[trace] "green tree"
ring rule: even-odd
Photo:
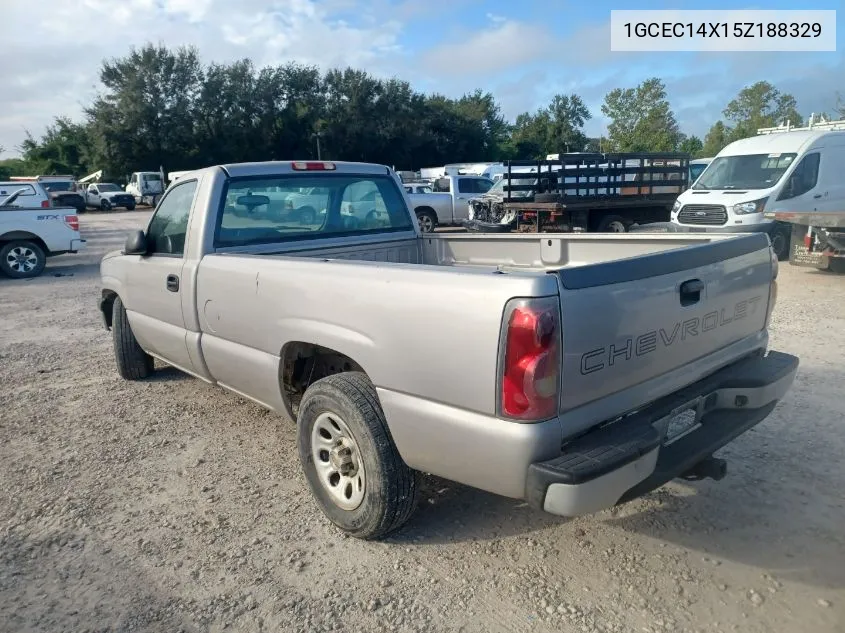
[[[717,121],[709,130],[705,137],[703,147],[700,154],[705,157],[715,157],[730,141],[731,130],[721,121]]]
[[[126,57],[104,61],[99,77],[106,91],[86,110],[94,141],[94,155],[99,166],[112,174],[124,174],[141,169],[153,169],[163,164],[167,169],[189,168],[197,157],[195,130],[197,96],[202,89],[203,71],[197,49],[182,47],[174,50],[149,44],[140,49],[133,49]]]
[[[49,126],[41,138],[37,139],[28,132],[27,137],[20,146],[26,168],[33,174],[69,174],[81,176],[87,175],[91,160],[91,140],[88,127],[83,124],[75,123],[66,117],[59,117]]]
[[[523,113],[518,116],[513,127],[507,153],[517,158],[541,158],[548,154],[555,153],[583,151],[588,141],[583,129],[584,123],[592,117],[591,113],[578,94],[555,95],[549,105],[532,113]]]
[[[730,139],[736,140],[756,135],[758,128],[777,126],[786,121],[796,125],[801,124],[801,117],[797,110],[795,98],[790,94],[782,93],[767,81],[759,81],[743,89],[728,104],[722,112],[731,128]]]
[[[701,139],[696,136],[689,136],[683,135],[683,138],[678,146],[678,150],[686,153],[695,158],[701,157],[704,144]]]
[[[623,152],[650,151],[671,151],[676,149],[683,138],[667,98],[665,86],[659,78],[651,78],[644,81],[635,88],[617,88],[608,93],[601,108],[604,115],[611,119],[608,129],[609,142],[613,150]]]

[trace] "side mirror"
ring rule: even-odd
[[[124,254],[129,255],[145,255],[148,249],[146,236],[144,231],[139,230],[130,234],[127,238],[124,247]]]

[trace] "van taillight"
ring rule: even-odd
[[[64,223],[70,228],[75,231],[79,231],[79,220],[77,215],[65,215],[64,218]]]
[[[50,208],[51,206],[50,201],[48,200],[42,200],[41,203],[41,208]]]
[[[553,302],[547,299],[528,301],[517,300],[507,316],[501,377],[501,412],[504,417],[529,421],[537,421],[549,418],[556,414],[558,402],[560,357],[560,318],[556,297]]]

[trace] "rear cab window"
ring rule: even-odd
[[[385,234],[413,230],[413,224],[399,189],[393,180],[385,176],[369,175],[327,174],[323,173],[231,178],[227,182],[215,229],[214,248],[221,248],[300,241],[349,236]]]
[[[6,197],[24,188],[24,191],[18,195],[20,196],[32,196],[36,195],[36,191],[32,185],[23,183],[0,183],[0,197]]]

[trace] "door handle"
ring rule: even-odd
[[[683,282],[680,286],[680,302],[682,306],[688,306],[699,302],[701,298],[701,293],[704,288],[704,283],[699,279],[693,279]]]
[[[168,291],[174,292],[178,292],[179,288],[179,277],[173,274],[169,274],[166,279],[166,287]]]
[[[816,194],[812,197],[815,199],[819,199],[822,198],[822,194]]]

